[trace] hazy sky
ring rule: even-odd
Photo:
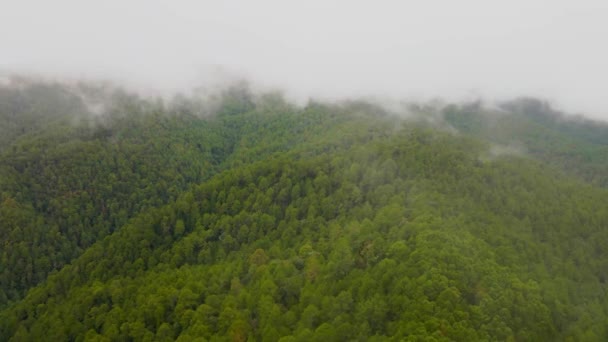
[[[153,88],[170,89],[186,86],[225,74],[246,76],[265,86],[284,87],[292,94],[322,96],[371,95],[413,98],[441,96],[451,98],[469,98],[473,97],[502,98],[520,95],[544,96],[566,109],[608,119],[608,1],[580,0],[494,1],[490,0],[348,1],[311,0],[301,1],[204,1],[56,0],[52,1],[0,0],[0,69],[65,74],[74,77],[106,77],[123,79]]]

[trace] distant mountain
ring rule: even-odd
[[[241,84],[210,98],[178,97],[170,101],[142,98],[120,90],[92,85],[32,84],[0,88],[0,117],[3,134],[0,173],[0,340],[180,340],[286,341],[383,340],[510,340],[515,341],[604,340],[608,337],[607,322],[608,238],[608,124],[562,114],[538,99],[517,99],[490,110],[477,102],[436,107],[420,105],[405,119],[378,105],[361,101],[337,103],[310,102],[302,108],[288,103],[278,94],[254,94]]]

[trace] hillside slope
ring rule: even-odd
[[[608,186],[608,123],[568,115],[554,109],[543,101],[529,98],[521,98],[501,104],[500,110],[491,110],[485,109],[477,103],[448,106],[442,110],[442,117],[460,132],[499,144],[498,152],[509,152],[529,155],[582,180],[604,187]]]
[[[600,181],[572,171],[581,156],[576,153],[555,161],[560,151],[543,139],[525,141],[526,153],[496,153],[496,145],[522,139],[523,134],[499,137],[483,129],[495,114],[449,106],[441,114],[460,131],[455,133],[427,122],[394,118],[377,106],[358,102],[335,104],[311,103],[302,109],[291,106],[276,95],[252,96],[242,89],[226,91],[215,116],[194,116],[195,102],[181,101],[179,105],[153,106],[148,100],[137,99],[140,112],[130,107],[114,126],[92,126],[87,139],[70,138],[60,144],[43,144],[43,136],[23,136],[3,156],[2,204],[0,213],[3,243],[2,286],[7,303],[0,313],[0,340],[276,340],[288,341],[377,340],[602,340],[608,338],[608,300],[606,296],[608,273],[608,192]],[[501,115],[500,120],[516,120],[522,132],[545,132],[554,139],[599,145],[593,156],[602,158],[604,141],[583,135],[578,126],[560,122],[559,129],[519,109]],[[71,254],[30,280],[22,270],[39,265],[63,245]],[[104,192],[90,192],[91,184],[112,185]],[[42,155],[32,152],[40,145],[49,147]],[[122,152],[126,167],[114,166]],[[65,192],[85,192],[71,200]],[[605,128],[598,123],[592,127],[600,132]],[[83,126],[69,128],[82,134]]]

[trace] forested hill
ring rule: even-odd
[[[492,110],[485,109],[478,103],[459,105],[449,105],[442,109],[443,116],[447,122],[461,132],[499,144],[503,152],[509,150],[529,155],[581,179],[603,187],[608,187],[608,175],[606,171],[608,164],[608,123],[595,121],[566,114],[554,109],[546,102],[531,98],[521,98],[501,104],[500,108]]]
[[[169,101],[142,98],[117,89],[90,85],[39,84],[34,82],[0,88],[0,245],[0,340],[24,341],[255,340],[271,341],[426,340],[600,341],[608,339],[608,189],[608,125],[569,117],[534,99],[519,99],[492,110],[476,104],[454,104],[435,110],[421,110],[405,119],[376,105],[358,101],[331,104],[312,101],[302,107],[291,105],[278,94],[253,94],[241,84],[212,97],[181,96]]]

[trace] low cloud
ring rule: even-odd
[[[188,1],[173,2],[125,1],[114,0],[92,3],[70,0],[48,2],[24,0],[4,5],[0,14],[0,70],[41,73],[77,79],[108,79],[129,84],[150,94],[166,94],[186,91],[201,84],[205,87],[233,75],[253,80],[256,86],[283,89],[287,97],[302,101],[310,97],[337,99],[349,97],[374,96],[423,101],[439,96],[451,102],[469,98],[472,93],[488,99],[506,99],[522,95],[547,98],[568,111],[608,119],[608,104],[605,99],[605,81],[608,77],[608,50],[603,43],[608,26],[608,4],[604,1],[513,1],[498,3],[476,0],[453,2],[427,2],[389,1],[378,3],[358,1],[311,1],[291,3],[275,0],[255,2],[229,0],[216,3]]]

